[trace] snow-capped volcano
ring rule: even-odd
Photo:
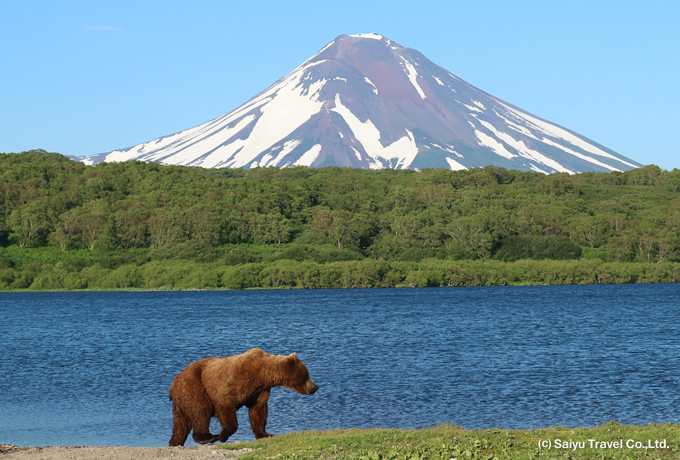
[[[243,168],[302,165],[317,167],[333,165],[363,168],[439,168],[462,169],[495,165],[510,169],[533,170],[546,173],[627,170],[641,165],[562,127],[541,119],[478,89],[433,63],[416,50],[406,48],[378,34],[340,36],[283,78],[233,111],[196,127],[125,149],[91,156],[83,160],[89,163],[136,160],[212,168],[224,167]]]

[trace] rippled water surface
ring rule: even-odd
[[[275,354],[299,353],[320,389],[314,396],[302,396],[283,388],[274,389],[270,400],[268,431],[274,434],[300,430],[354,427],[386,427],[411,428],[450,422],[468,428],[525,428],[549,426],[593,426],[614,419],[631,425],[680,419],[680,285],[632,285],[628,286],[576,286],[289,291],[57,293],[0,293],[0,443],[27,445],[101,445],[166,446],[173,425],[167,391],[174,376],[189,363],[202,357],[238,354],[255,345]],[[252,440],[245,409],[239,412],[240,429],[231,440]]]

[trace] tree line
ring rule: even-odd
[[[492,167],[462,171],[436,170],[364,170],[344,168],[307,168],[207,169],[138,162],[108,163],[88,166],[55,153],[36,151],[0,155],[0,289],[171,288],[333,287],[437,285],[675,281],[676,264],[680,264],[680,170],[666,171],[652,165],[624,172],[547,175]],[[544,273],[528,269],[543,265]]]

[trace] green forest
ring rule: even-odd
[[[667,171],[653,165],[624,172],[545,175],[493,167],[461,171],[437,170],[365,170],[333,167],[314,169],[308,167],[240,169],[207,169],[137,162],[107,163],[89,166],[56,153],[35,150],[0,155],[0,290],[326,288],[671,282],[680,280],[680,170]]]

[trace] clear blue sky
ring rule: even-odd
[[[295,68],[340,34],[379,33],[406,47],[415,48],[437,64],[488,93],[577,132],[639,162],[658,165],[666,169],[680,168],[680,149],[675,139],[680,131],[680,1],[629,1],[625,0],[447,1],[275,1],[161,0],[60,0],[1,0],[0,9],[0,152],[16,152],[35,148],[81,156],[127,147],[195,126],[236,108]]]

